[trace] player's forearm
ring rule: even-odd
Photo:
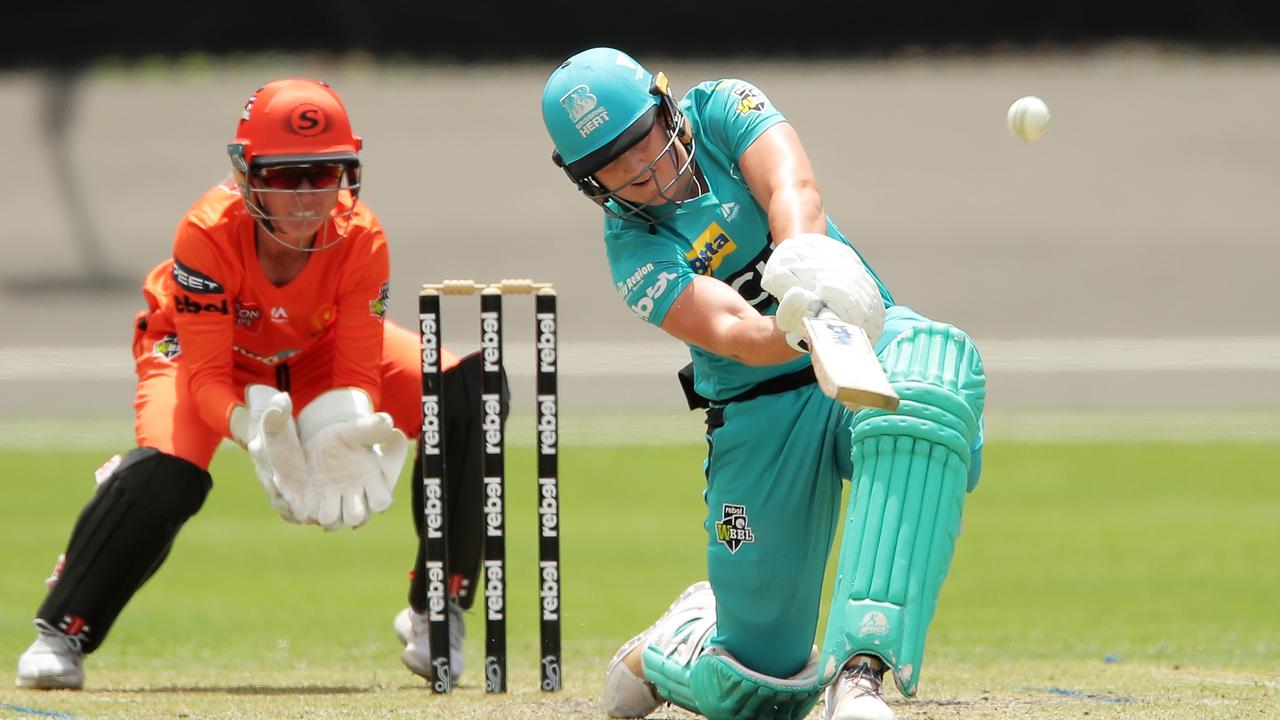
[[[778,329],[773,318],[766,316],[757,317],[736,319],[726,326],[721,336],[720,349],[711,351],[729,357],[749,366],[763,366],[789,362],[800,355],[788,345],[784,333]]]
[[[827,222],[821,194],[816,182],[811,179],[797,180],[775,191],[771,197],[767,210],[772,238],[774,244],[796,235],[810,233],[823,234],[827,233]]]

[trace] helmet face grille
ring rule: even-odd
[[[607,215],[624,221],[648,224],[658,222],[659,217],[677,209],[683,203],[702,193],[689,194],[683,191],[691,184],[697,182],[695,161],[697,146],[688,128],[687,121],[669,96],[664,96],[662,113],[667,140],[662,150],[643,169],[624,181],[611,188],[603,186],[593,175],[575,182],[584,194],[602,207]],[[647,175],[655,173],[662,162],[670,162],[675,172],[667,183],[656,188],[653,195],[642,202],[629,201],[619,196],[619,192]],[[682,162],[678,149],[681,145],[685,148],[685,156]],[[659,212],[658,207],[667,208]]]

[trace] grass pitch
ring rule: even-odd
[[[214,489],[201,513],[184,529],[168,562],[125,611],[103,648],[88,659],[86,692],[0,691],[0,718],[596,718],[604,664],[621,642],[650,623],[680,589],[703,576],[700,446],[589,447],[566,444],[561,457],[565,690],[553,696],[536,692],[536,591],[532,452],[514,447],[508,455],[508,598],[510,694],[504,698],[484,697],[477,671],[484,626],[475,612],[468,615],[467,668],[453,697],[435,697],[400,665],[390,620],[405,603],[406,577],[415,550],[405,481],[394,508],[358,531],[330,533],[280,522],[269,509],[243,453],[225,447],[213,465]],[[1280,578],[1275,547],[1280,539],[1280,447],[1264,444],[1103,444],[995,443],[986,450],[983,482],[967,504],[964,530],[931,636],[918,699],[888,695],[900,718],[1267,718],[1280,716]],[[0,653],[12,663],[33,637],[29,621],[44,592],[42,583],[92,488],[91,474],[106,453],[0,451],[5,480],[0,513]],[[686,717],[666,707],[658,717]]]

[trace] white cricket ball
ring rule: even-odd
[[[1034,96],[1026,96],[1015,101],[1008,110],[1007,119],[1009,130],[1016,137],[1028,142],[1036,140],[1044,134],[1050,119],[1050,114],[1047,104],[1041,99]]]

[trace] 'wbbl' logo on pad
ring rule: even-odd
[[[754,542],[754,533],[749,526],[745,506],[725,503],[723,507],[723,518],[714,524],[717,541],[726,546],[732,554],[744,544]]]

